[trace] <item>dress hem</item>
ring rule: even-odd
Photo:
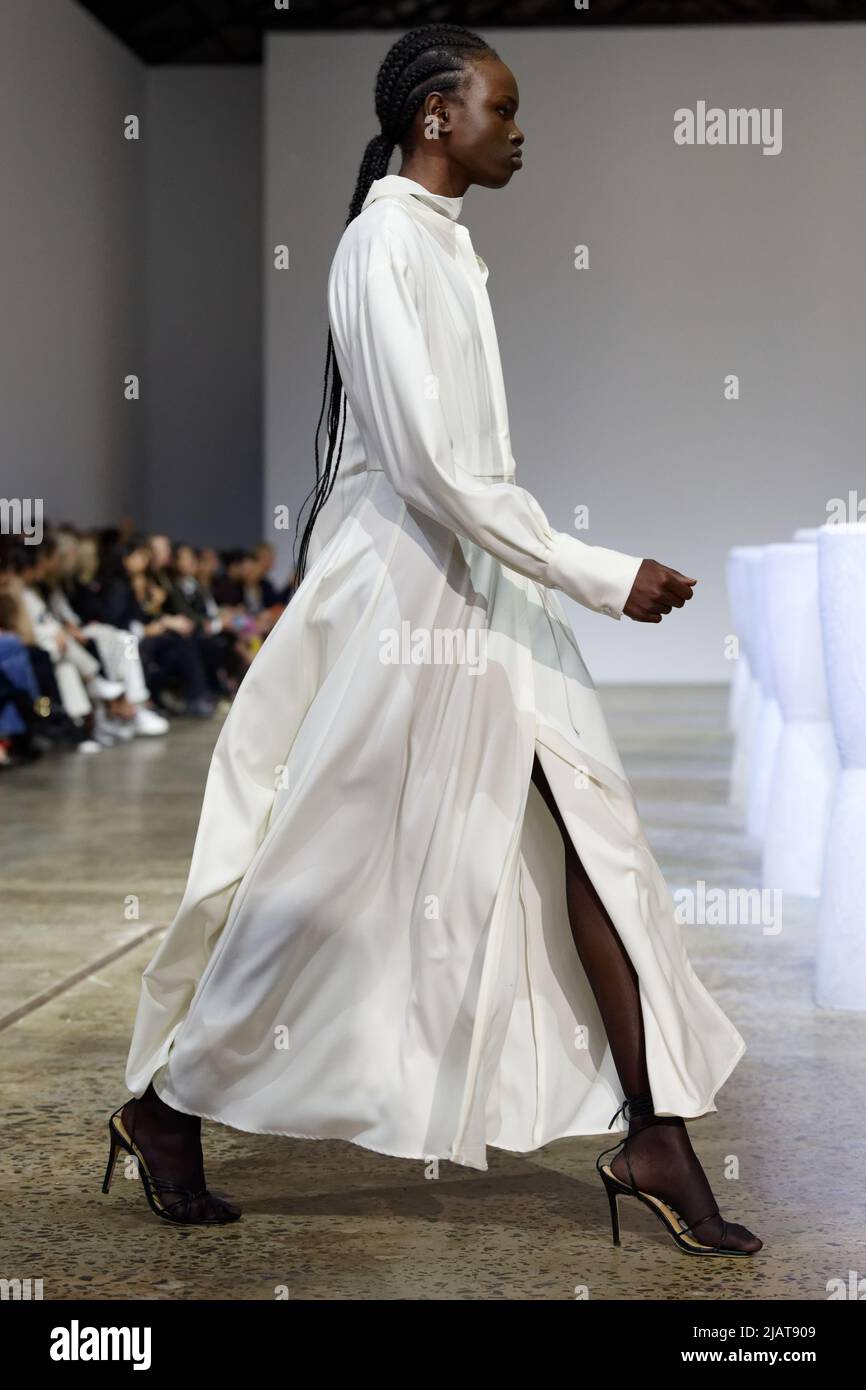
[[[228,1120],[216,1115],[188,1109],[173,1103],[170,1108],[246,1133],[324,1142],[329,1140],[349,1144],[380,1155],[425,1163],[432,1161],[449,1162],[483,1172],[490,1171],[486,1161],[483,1165],[466,1158],[453,1155],[406,1153],[383,1148],[347,1136],[314,1134],[252,1127]],[[514,1149],[488,1140],[486,1147],[521,1157],[540,1152],[549,1145],[564,1139],[617,1134],[629,1129],[627,1122],[612,1129],[570,1130],[561,1134],[549,1136],[543,1142],[528,1149]],[[655,1111],[660,1115],[678,1114],[685,1120],[694,1120],[716,1112],[715,1096],[728,1079],[747,1049],[745,1041],[741,1039],[741,1044],[728,1067],[705,1102],[691,1114],[669,1111]]]

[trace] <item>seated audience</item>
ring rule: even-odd
[[[271,578],[276,553],[269,541],[219,554],[213,546],[196,547],[155,531],[150,537],[136,531],[130,517],[113,526],[83,530],[71,524],[44,524],[43,540],[32,545],[15,536],[0,536],[0,768],[6,769],[38,759],[53,745],[91,754],[141,735],[165,734],[170,728],[166,713],[210,717],[218,702],[234,695],[255,655],[295,592],[294,573],[282,589]]]

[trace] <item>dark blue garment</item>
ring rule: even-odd
[[[15,634],[0,634],[0,672],[12,685],[28,694],[34,702],[39,696],[39,690],[25,645]],[[5,737],[25,733],[27,727],[13,701],[3,695],[0,688],[0,736]],[[0,680],[0,685],[6,684]]]

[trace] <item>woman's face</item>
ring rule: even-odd
[[[144,548],[140,548],[132,551],[124,557],[124,564],[129,574],[134,575],[140,574],[144,572],[149,562],[150,556],[149,550]]]
[[[461,92],[429,96],[420,114],[447,112],[447,121],[443,120],[441,138],[447,139],[448,160],[458,177],[453,181],[456,188],[466,177],[466,187],[476,184],[497,189],[507,184],[520,164],[514,156],[523,144],[525,138],[515,120],[519,97],[516,80],[510,69],[498,58],[488,57],[469,65],[466,83]]]
[[[58,572],[65,579],[73,575],[77,571],[79,544],[78,539],[71,533],[61,533],[58,546]]]
[[[90,580],[98,565],[98,548],[94,539],[86,537],[79,542],[77,558],[79,576]]]
[[[150,547],[154,566],[157,570],[167,568],[171,560],[171,542],[167,536],[160,534],[153,534],[150,538]]]
[[[177,570],[182,576],[190,576],[195,575],[197,564],[197,558],[194,551],[189,546],[180,546],[177,550],[175,556],[175,562]]]
[[[198,577],[203,580],[209,579],[216,570],[219,562],[217,552],[213,549],[209,547],[205,547],[199,556],[197,569]]]

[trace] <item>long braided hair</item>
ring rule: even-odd
[[[375,110],[382,130],[367,143],[345,225],[358,216],[372,183],[386,175],[394,146],[404,141],[411,130],[415,115],[431,91],[452,92],[463,86],[470,62],[499,55],[477,34],[458,25],[430,24],[414,28],[401,37],[386,54],[376,77]],[[345,395],[334,351],[332,335],[329,326],[322,403],[315,438],[316,482],[301,507],[301,514],[312,497],[312,505],[295,561],[295,588],[303,581],[309,545],[316,518],[330,495],[337,475],[345,428]],[[319,434],[327,400],[327,456],[322,470],[319,457]],[[328,372],[332,373],[331,391],[328,399]]]

